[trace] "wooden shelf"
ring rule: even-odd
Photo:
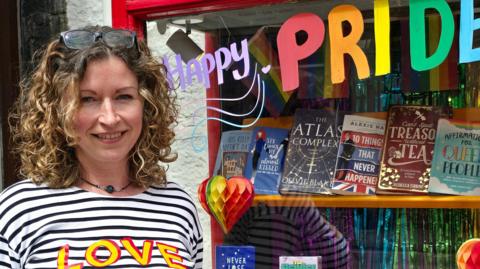
[[[312,206],[321,207],[344,208],[480,208],[480,196],[435,196],[431,195],[425,196],[388,196],[384,195],[370,196],[291,196],[269,195],[256,195],[253,205],[264,203],[270,206]]]

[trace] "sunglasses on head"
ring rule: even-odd
[[[89,47],[95,43],[100,40],[106,45],[111,48],[131,48],[135,45],[136,41],[136,33],[132,31],[120,29],[111,29],[113,30],[96,32],[87,30],[73,30],[60,33],[60,41],[64,43],[67,48],[74,49],[83,49]]]

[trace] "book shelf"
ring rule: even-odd
[[[455,209],[480,208],[480,196],[426,196],[400,196],[336,196],[292,196],[270,195],[256,195],[253,205],[265,204],[271,206],[293,206],[300,201],[309,200],[317,207],[330,208],[420,208],[437,209],[444,208]]]

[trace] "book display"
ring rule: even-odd
[[[280,256],[279,267],[279,268],[284,269],[308,269],[320,269],[322,268],[321,263],[321,257],[317,256]]]
[[[250,246],[229,246],[221,245],[216,247],[216,269],[255,269],[255,251],[254,247]]]
[[[211,247],[252,245],[255,253],[255,268],[268,268],[279,264],[280,256],[308,255],[314,236],[294,229],[310,221],[304,212],[310,212],[333,227],[326,234],[347,245],[339,251],[349,252],[348,265],[337,266],[337,261],[322,259],[322,268],[394,269],[401,268],[475,268],[477,253],[456,256],[463,242],[480,237],[480,126],[480,57],[475,49],[478,44],[475,28],[480,13],[472,1],[333,1],[188,1],[178,5],[160,4],[147,13],[147,5],[128,4],[134,17],[156,19],[155,38],[163,23],[173,28],[173,19],[184,19],[186,31],[194,42],[201,40],[203,53],[187,60],[168,50],[164,60],[172,88],[198,87],[198,93],[206,93],[205,117],[196,122],[207,123],[208,139],[209,179],[222,174],[226,179],[221,184],[211,185],[211,195],[220,215],[228,221],[229,215],[222,205],[228,205],[236,219],[230,222],[235,237],[215,221],[204,229],[211,235]],[[228,193],[228,178],[243,177],[253,185],[251,212],[259,213],[248,219],[235,213],[235,205],[218,193]],[[332,254],[338,252],[327,239],[316,246],[326,244]],[[282,129],[269,139],[269,129]],[[285,268],[296,268],[286,260]],[[234,191],[242,191],[242,186],[233,186]],[[225,263],[214,256],[213,263]],[[191,117],[199,119],[199,112]]]
[[[346,115],[343,122],[342,135],[339,146],[335,171],[332,187],[332,192],[337,194],[352,195],[359,195],[364,194],[371,195],[375,194],[377,184],[385,130],[385,120],[353,115]]]
[[[431,173],[429,191],[433,193],[463,195],[480,195],[480,125],[478,124],[452,120],[440,119],[438,127]]]
[[[390,107],[388,113],[385,137],[385,144],[383,147],[380,176],[378,183],[377,193],[387,194],[424,193],[428,192],[431,164],[438,120],[440,116],[440,111],[438,108],[429,106],[403,106],[398,105]]]
[[[216,175],[222,175],[228,178],[234,176],[239,176],[243,175],[247,164],[247,158],[249,150],[251,132],[238,130],[235,130],[222,133],[222,136],[215,164],[215,171],[214,169]]]
[[[245,170],[245,177],[250,179],[254,183],[255,193],[258,194],[278,194],[279,183],[282,175],[284,161],[288,144],[288,129],[261,127],[256,127],[252,132],[246,169]]]
[[[291,130],[282,178],[280,182],[279,191],[282,194],[330,194],[331,184],[335,167],[336,157],[343,118],[343,113],[329,110],[310,110],[296,109],[293,126]]]

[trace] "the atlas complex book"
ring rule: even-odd
[[[279,259],[279,269],[321,269],[322,267],[322,258],[319,256],[280,256]]]
[[[390,107],[388,112],[386,129],[385,142],[383,150],[380,175],[378,184],[377,193],[390,194],[426,194],[428,191],[431,163],[435,140],[437,123],[441,112],[439,108],[428,106],[404,106],[396,105]]]
[[[216,247],[216,264],[216,269],[255,269],[255,248],[252,246],[230,246],[220,245]]]
[[[251,131],[234,130],[230,131],[223,132],[220,143],[216,160],[214,171],[215,175],[222,175],[227,178],[234,176],[243,176],[246,165],[247,160],[248,152],[251,136]]]
[[[371,195],[375,194],[379,174],[381,154],[383,146],[385,129],[385,120],[353,115],[346,115],[344,119],[342,133],[339,146],[335,174],[332,186],[332,192],[337,194],[350,195]]]
[[[480,123],[470,123],[459,121],[440,119],[438,124],[434,155],[432,163],[432,167],[429,191],[435,193],[461,195],[480,195]]]
[[[250,179],[254,184],[255,194],[266,194],[273,195],[278,194],[278,190],[279,182],[282,174],[285,153],[288,143],[288,135],[289,129],[261,127],[257,127],[253,129],[251,139],[247,164],[245,171],[245,177]]]
[[[306,193],[317,194],[331,194],[330,190],[335,167],[338,144],[341,133],[341,125],[343,122],[343,112],[324,110],[315,110],[297,109],[295,113],[293,126],[291,130],[283,174],[280,184],[279,191],[282,194],[302,194]]]

